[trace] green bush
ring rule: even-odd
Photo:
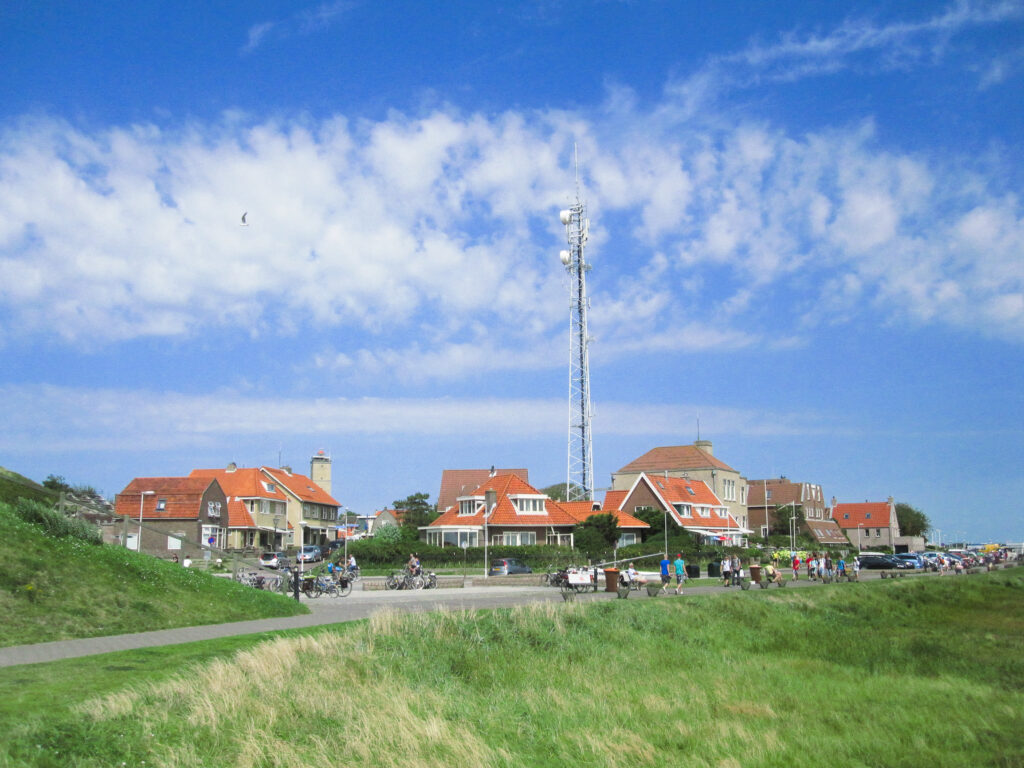
[[[25,521],[40,526],[48,535],[59,538],[76,538],[91,544],[98,545],[102,543],[102,534],[99,528],[87,521],[77,518],[68,517],[44,503],[23,498],[18,498],[13,505],[15,513]]]

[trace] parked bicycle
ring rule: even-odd
[[[422,589],[425,584],[424,576],[412,574],[407,568],[401,571],[392,571],[385,581],[386,588],[391,590],[402,589]]]

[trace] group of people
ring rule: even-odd
[[[741,562],[738,556],[735,555],[731,557],[727,556],[723,558],[720,564],[720,572],[723,579],[723,586],[740,585],[743,575],[743,570]]]
[[[829,553],[821,555],[815,552],[810,554],[805,561],[801,561],[799,555],[794,554],[791,563],[793,575],[793,580],[799,580],[801,564],[806,567],[807,578],[811,581],[830,581],[836,578],[841,578],[847,575],[847,564],[842,557],[834,561]],[[853,573],[859,573],[859,563],[855,557],[852,562]],[[777,564],[777,553],[775,559]]]
[[[355,555],[350,554],[344,567],[339,563],[328,562],[326,570],[336,580],[340,578],[343,574],[350,575],[358,571]]]

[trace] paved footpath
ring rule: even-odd
[[[59,641],[0,648],[0,667],[31,664],[119,651],[208,640],[224,637],[309,627],[364,619],[380,611],[419,612],[438,610],[473,610],[542,602],[563,601],[560,592],[551,588],[532,586],[466,586],[468,587],[425,591],[369,591],[355,590],[346,598],[324,597],[303,601],[312,611],[308,615],[187,627],[111,636]],[[685,587],[685,594],[716,594],[741,593],[740,588],[709,586]],[[616,599],[615,593],[598,592],[577,596],[581,600]],[[821,582],[809,582],[802,578],[795,582],[787,580],[787,589],[819,586]],[[644,592],[632,592],[633,599],[649,599]],[[861,578],[877,578],[876,574],[861,573]],[[756,587],[749,594],[760,592]]]

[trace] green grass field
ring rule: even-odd
[[[275,638],[247,638],[0,670],[0,694],[17,691],[21,704],[0,708],[8,741],[1,765],[60,766],[630,766],[761,766],[807,764],[834,766],[1024,766],[1024,568],[986,575],[882,581],[827,588],[537,606],[475,613],[380,614],[369,621]]]
[[[114,546],[91,544],[73,537],[59,538],[45,534],[42,529],[19,518],[8,504],[0,503],[0,640],[2,646],[161,629],[308,613],[308,609],[285,597],[259,591],[192,569],[186,569],[150,556]]]

